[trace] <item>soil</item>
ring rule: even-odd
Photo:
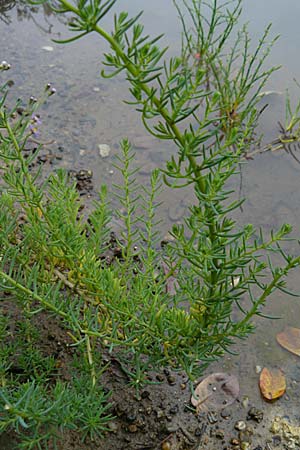
[[[265,408],[257,407],[251,400],[243,398],[242,392],[233,405],[221,410],[196,414],[190,403],[191,395],[189,383],[184,373],[176,373],[168,369],[149,374],[149,382],[156,384],[145,385],[140,391],[139,396],[128,384],[128,378],[116,359],[103,354],[103,360],[109,362],[109,367],[102,377],[101,382],[105,390],[110,391],[111,414],[115,417],[109,424],[110,431],[105,433],[104,438],[82,443],[81,438],[76,432],[70,431],[64,432],[58,445],[58,450],[200,450],[236,450],[240,449],[263,450],[300,448],[300,440],[297,444],[297,436],[290,436],[289,441],[284,434],[271,432],[270,428],[278,411],[274,406],[274,414],[267,403]],[[39,348],[45,356],[52,355],[59,363],[59,379],[70,381],[70,365],[75,349],[69,346],[71,342],[66,332],[54,318],[43,312],[34,317],[34,325],[39,328],[40,336]],[[6,298],[1,302],[2,314],[12,317],[10,331],[13,337],[16,324],[20,319],[20,311],[12,300]],[[14,433],[0,435],[0,450],[11,450],[16,447],[17,439]],[[15,366],[10,369],[16,372],[19,367]]]

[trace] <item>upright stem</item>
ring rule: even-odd
[[[92,382],[92,383],[93,388],[96,384],[96,375],[93,357],[91,342],[91,340],[90,336],[86,335],[86,345],[87,353],[88,363],[90,367]]]
[[[173,133],[174,139],[183,149],[186,145],[185,138],[170,116],[167,108],[163,107],[159,99],[145,83],[141,82],[140,81],[139,86],[144,93],[150,98],[155,105],[161,116],[165,121]],[[96,24],[91,28],[106,40],[117,55],[124,63],[127,70],[131,76],[136,77],[138,76],[138,71],[134,64],[127,56],[113,37],[97,24]],[[201,193],[205,194],[207,190],[207,185],[204,178],[201,173],[201,169],[197,163],[196,158],[187,151],[187,157],[191,168],[194,175],[194,179],[198,189]],[[65,9],[72,12],[80,17],[81,15],[80,10],[66,0],[60,0],[60,4],[64,5]],[[217,274],[218,260],[214,260],[211,270],[211,287],[215,284],[217,278]],[[212,244],[216,241],[216,236],[215,221],[213,220],[208,226],[210,239]],[[209,206],[205,205],[205,207],[208,211],[208,213],[214,215],[214,213]],[[211,292],[211,296],[213,296],[213,286],[210,290]]]

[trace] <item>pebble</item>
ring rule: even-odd
[[[158,409],[157,411],[156,409],[156,415],[158,419],[162,419],[160,418],[164,417],[164,412],[162,410]]]
[[[135,414],[134,413],[130,413],[126,416],[126,420],[129,422],[134,422],[137,418]]]
[[[246,442],[251,443],[251,438],[253,435],[253,430],[249,428],[246,428],[246,430],[242,431],[239,432],[239,438],[241,442]]]
[[[167,378],[168,383],[171,385],[175,385],[176,383],[176,379],[173,375],[169,375]]]
[[[174,415],[178,413],[179,407],[178,409],[178,405],[174,405],[176,406],[171,407],[169,411],[169,413]]]
[[[205,430],[204,431],[202,426],[201,430],[198,426],[195,430],[194,435],[197,437],[203,436],[202,435]]]
[[[175,240],[175,238],[169,233],[167,233],[164,237],[160,244],[162,248]]]
[[[51,46],[43,46],[42,49],[49,52],[53,51],[55,49]]]
[[[157,374],[156,377],[157,381],[162,382],[163,382],[165,378],[163,374]]]
[[[273,444],[275,447],[279,447],[281,445],[282,441],[282,439],[280,435],[274,435],[272,439],[273,443]]]
[[[222,410],[220,414],[220,415],[223,419],[227,419],[226,420],[230,418],[231,416],[230,412],[226,411],[227,410]]]
[[[245,409],[248,408],[249,404],[249,399],[246,395],[242,400],[242,405]]]
[[[142,399],[146,399],[150,398],[150,392],[146,390],[141,393],[141,397]]]
[[[210,411],[209,411],[207,415],[208,422],[211,424],[214,424],[218,422],[218,418],[216,412]]]
[[[130,424],[128,428],[129,432],[134,433],[135,433],[139,430],[138,429],[137,425],[133,424]]]
[[[237,421],[235,424],[234,428],[239,431],[244,431],[246,428],[246,423],[243,421]]]
[[[217,430],[215,434],[216,438],[221,440],[224,439],[225,434],[223,430]]]
[[[166,441],[162,443],[161,449],[164,450],[171,450],[171,447],[172,449],[170,442],[168,441]]]
[[[109,145],[107,144],[100,144],[98,145],[99,151],[99,153],[102,158],[108,157],[109,155],[111,150]]]
[[[260,410],[254,407],[251,407],[248,412],[247,415],[247,420],[253,420],[259,423],[263,420],[263,412]]]

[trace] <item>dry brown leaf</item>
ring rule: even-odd
[[[297,355],[300,356],[300,329],[292,327],[286,327],[282,332],[277,334],[276,338],[278,343],[284,348],[291,352],[292,353]]]
[[[286,387],[286,381],[284,373],[280,369],[274,368],[265,368],[260,372],[259,386],[262,394],[264,398],[268,400],[272,400],[276,399],[280,397],[285,393]]]
[[[214,373],[200,382],[196,388],[191,398],[191,403],[196,408],[197,414],[201,411],[216,410],[222,409],[233,403],[239,395],[239,384],[238,380],[235,376],[224,373]]]

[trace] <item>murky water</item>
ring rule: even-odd
[[[8,10],[0,23],[0,59],[9,61],[13,68],[5,75],[14,80],[13,96],[25,98],[40,93],[47,82],[52,82],[58,92],[43,109],[42,116],[44,123],[43,140],[55,139],[54,150],[59,146],[63,147],[63,165],[68,168],[93,169],[95,184],[115,182],[116,173],[112,165],[114,155],[118,154],[120,138],[127,136],[137,147],[137,164],[141,166],[141,177],[146,177],[153,168],[161,164],[172,150],[171,146],[163,142],[157,142],[147,136],[136,113],[120,100],[128,98],[126,82],[121,78],[103,80],[100,76],[101,54],[107,48],[97,36],[91,35],[75,43],[65,46],[53,43],[51,39],[65,36],[65,26],[45,8],[36,11],[18,3],[14,9]],[[242,193],[247,198],[241,218],[242,223],[252,222],[268,231],[279,226],[283,222],[290,222],[294,227],[294,235],[299,237],[300,233],[300,167],[288,154],[261,155],[243,167]],[[288,86],[294,99],[300,92],[293,82],[293,78],[300,80],[300,61],[299,56],[300,34],[299,30],[300,4],[298,0],[263,2],[259,0],[245,0],[243,20],[249,21],[249,29],[254,39],[259,39],[265,25],[272,21],[274,35],[280,34],[281,38],[274,48],[269,63],[282,66],[282,70],[275,74],[266,89],[276,91],[268,100],[270,106],[264,116],[261,128],[268,142],[276,137],[278,120],[284,121],[284,98],[282,94]],[[300,301],[275,292],[266,311],[284,317],[279,321],[270,323],[259,319],[257,333],[241,347],[242,357],[236,360],[240,365],[241,374],[247,375],[247,379],[242,380],[242,385],[250,387],[256,390],[257,376],[254,371],[255,365],[276,365],[285,367],[289,374],[297,359],[279,348],[275,341],[275,334],[286,324],[299,327]],[[171,42],[170,51],[175,52],[179,46],[180,38],[177,15],[170,0],[134,0],[128,1],[120,0],[118,8],[128,10],[132,14],[143,8],[146,28],[150,33],[166,33],[166,42]],[[180,219],[186,208],[188,193],[177,193],[176,207],[163,207],[160,212],[165,231],[171,223]],[[109,144],[112,150],[109,158],[100,158],[98,144]],[[298,272],[289,277],[290,286],[300,292],[300,286]],[[170,192],[166,189],[162,196],[168,206]],[[299,252],[297,245],[292,251]]]

